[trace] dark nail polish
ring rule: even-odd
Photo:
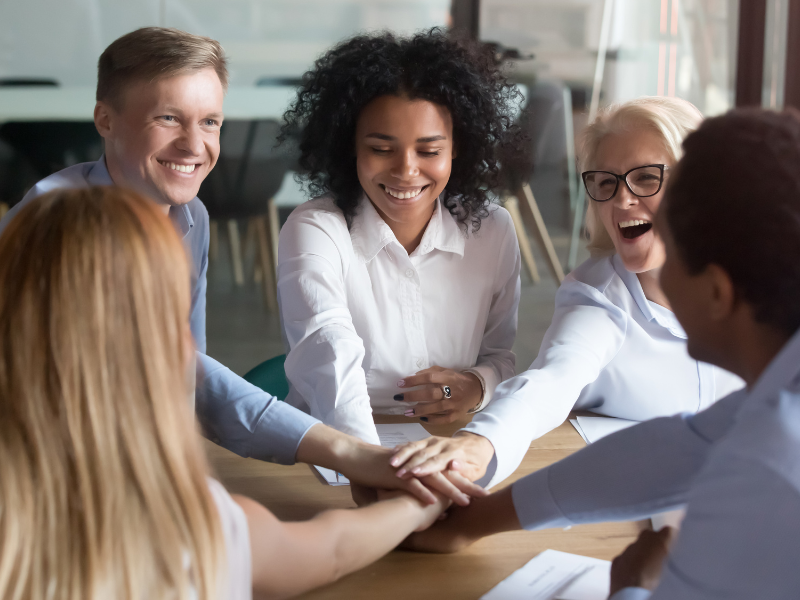
[[[393,396],[393,400],[398,401],[402,401],[404,398],[404,394],[397,394]]]
[[[422,416],[424,417],[420,417],[420,419],[421,421],[428,422],[428,417]]]

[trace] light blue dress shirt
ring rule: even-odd
[[[196,196],[187,205],[170,207],[169,217],[182,239],[192,262],[191,289],[192,304],[190,324],[197,348],[196,412],[207,437],[239,455],[284,464],[293,464],[298,446],[308,429],[319,421],[312,417],[280,401],[244,380],[206,354],[206,298],[209,238],[209,220],[207,210]],[[83,163],[69,167],[40,181],[0,221],[0,234],[25,204],[44,193],[61,188],[77,188],[93,186],[114,185],[103,158],[96,162]]]
[[[592,522],[639,519],[687,503],[687,512],[676,543],[667,560],[659,587],[651,594],[641,588],[626,588],[613,596],[613,600],[707,600],[800,599],[800,349],[800,332],[796,333],[750,390],[738,390],[699,414],[654,419],[608,436],[563,460],[513,483],[513,500],[521,525],[530,530]]]

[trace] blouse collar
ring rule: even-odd
[[[399,244],[394,234],[366,196],[362,195],[358,212],[353,220],[350,233],[354,248],[360,253],[366,262],[371,261],[384,247],[393,242]],[[456,254],[463,257],[465,245],[465,236],[453,215],[444,209],[441,196],[435,202],[433,213],[418,247],[409,256],[421,256],[429,253],[435,249]]]
[[[614,254],[611,258],[612,264],[616,272],[622,280],[640,310],[648,321],[655,322],[666,329],[674,336],[686,340],[687,335],[672,311],[649,301],[646,297],[637,275],[627,270],[618,254]]]

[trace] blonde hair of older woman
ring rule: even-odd
[[[219,517],[208,487],[208,469],[185,397],[184,371],[192,348],[189,339],[189,269],[182,244],[167,217],[150,202],[137,194],[112,187],[52,192],[37,199],[17,215],[0,238],[0,514],[0,599],[86,600],[168,598],[217,598],[220,570],[226,563]]]
[[[630,101],[611,105],[601,110],[595,119],[584,131],[579,140],[578,156],[581,171],[594,169],[598,160],[597,153],[600,143],[609,135],[639,130],[646,130],[654,132],[661,137],[664,147],[674,164],[682,157],[682,143],[685,137],[698,127],[703,118],[701,112],[690,102],[677,98],[655,96],[638,98]],[[589,239],[588,248],[593,255],[602,255],[611,253],[615,250],[612,240],[602,223],[591,199],[587,198],[586,226]]]

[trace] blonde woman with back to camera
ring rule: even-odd
[[[189,325],[189,268],[181,241],[166,215],[142,196],[115,188],[88,188],[49,193],[30,202],[0,238],[0,579],[0,597],[5,600],[216,599],[292,596],[361,568],[392,549],[414,529],[429,525],[445,508],[442,500],[426,506],[405,493],[362,509],[329,511],[307,522],[282,523],[260,504],[243,497],[232,497],[210,475],[188,401],[186,381],[194,350]]]
[[[682,412],[698,412],[743,385],[738,377],[711,365],[691,359],[686,350],[686,336],[661,289],[658,276],[665,259],[664,246],[653,225],[671,170],[681,157],[681,141],[702,122],[702,115],[692,104],[676,98],[646,97],[607,107],[585,131],[581,139],[580,158],[588,200],[587,222],[592,256],[566,278],[557,292],[554,317],[531,369],[498,385],[492,404],[452,438],[433,438],[401,447],[391,460],[400,477],[418,476],[446,467],[456,468],[469,478],[491,486],[508,477],[519,465],[533,440],[560,425],[573,409],[590,410],[598,414],[639,421]]]

